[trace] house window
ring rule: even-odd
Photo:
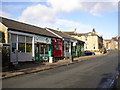
[[[95,49],[95,44],[93,44],[93,49]]]
[[[88,39],[87,35],[86,37],[85,35],[85,41],[89,40]]]
[[[88,49],[88,45],[86,43],[86,49]]]

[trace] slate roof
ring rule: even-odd
[[[9,30],[19,31],[24,32],[38,34],[46,36],[55,37],[57,37],[55,35],[49,32],[44,28],[40,28],[40,27],[28,24],[17,21],[5,18],[1,17],[0,18],[0,22],[6,26],[6,28],[7,26]]]
[[[90,32],[86,33],[80,33],[68,32],[63,32],[70,35],[71,35],[84,36],[88,36],[89,35],[91,36],[95,36],[102,37],[98,35],[98,34]]]
[[[58,31],[50,28],[46,28],[48,29],[62,37],[68,39],[77,40],[82,42],[84,42],[80,40],[70,36],[70,35],[65,33],[61,31]]]

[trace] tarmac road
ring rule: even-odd
[[[43,71],[36,73],[19,76],[11,78],[5,79],[3,80],[2,84],[3,88],[96,88],[102,83],[106,81],[106,78],[113,77],[111,76],[115,73],[117,66],[118,68],[118,51],[111,51],[110,54],[107,55],[89,59],[84,61],[73,64],[66,66],[64,66],[48,70]]]

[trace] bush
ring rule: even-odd
[[[8,66],[9,64],[9,54],[8,56],[9,52],[9,49],[5,47],[2,47],[2,66],[5,67],[3,66]]]
[[[102,52],[104,54],[107,52],[105,48],[103,48],[99,51]]]

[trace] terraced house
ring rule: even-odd
[[[74,37],[80,40],[85,42],[84,45],[84,50],[87,50],[97,52],[95,53],[99,52],[99,51],[103,46],[103,40],[102,36],[99,35],[95,30],[94,28],[92,31],[93,32],[83,33],[77,33],[76,30],[76,28],[74,31],[68,32],[64,32],[72,36],[73,37]]]

